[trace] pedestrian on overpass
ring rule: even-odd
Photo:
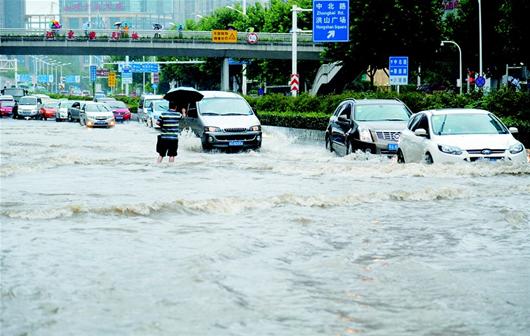
[[[157,159],[157,163],[161,163],[163,159],[166,155],[169,156],[169,162],[174,162],[175,156],[177,156],[178,144],[178,140],[180,132],[179,122],[182,117],[181,113],[176,111],[177,104],[173,101],[170,101],[168,110],[161,113],[157,122],[160,127],[161,134],[158,136],[156,150],[159,155]]]

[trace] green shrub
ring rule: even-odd
[[[300,128],[321,130],[325,130],[329,120],[330,116],[326,114],[318,113],[309,113],[279,112],[261,112],[257,114],[262,124],[266,125],[296,128]]]

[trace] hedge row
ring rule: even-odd
[[[443,92],[443,93],[428,94],[417,92],[404,93],[398,96],[395,92],[351,92],[338,95],[314,96],[303,94],[297,97],[289,97],[278,94],[268,95],[261,97],[246,97],[256,112],[290,112],[299,113],[316,112],[331,115],[340,102],[348,98],[361,99],[392,99],[399,98],[414,112],[430,109],[449,108],[480,108],[488,110],[499,116],[515,118],[530,122],[530,93],[517,92],[506,90],[499,90],[486,95],[479,94],[463,95]]]
[[[409,92],[398,95],[393,92],[350,92],[337,95],[318,96],[316,97],[305,94],[296,97],[292,97],[276,94],[259,97],[247,97],[248,101],[256,112],[263,124],[299,128],[304,128],[324,130],[331,115],[341,101],[352,98],[357,99],[392,99],[399,98],[414,112],[431,109],[448,108],[479,108],[493,112],[498,116],[509,126],[514,126],[519,128],[520,133],[517,137],[530,147],[530,93],[515,92],[508,90],[499,90],[486,95],[478,93],[467,95],[460,95],[446,92],[430,94],[415,92]]]

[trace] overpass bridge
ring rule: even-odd
[[[0,54],[7,55],[118,55],[141,56],[164,56],[187,57],[258,59],[282,59],[286,60],[292,58],[291,33],[258,33],[258,42],[254,44],[247,43],[247,32],[237,32],[237,43],[217,43],[212,41],[212,33],[208,31],[162,31],[156,32],[152,30],[144,31],[130,31],[127,38],[120,34],[117,30],[92,30],[95,34],[94,39],[89,39],[82,30],[73,30],[69,37],[69,30],[64,29],[51,36],[50,31],[19,29],[0,29]],[[311,34],[298,33],[298,60],[321,60],[321,55],[324,50],[323,45],[313,43]]]

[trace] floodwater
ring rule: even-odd
[[[75,123],[0,120],[1,150],[1,335],[496,335],[526,335],[530,334],[530,165],[495,163],[448,165],[398,164],[390,159],[360,154],[338,158],[316,143],[303,143],[271,130],[265,134],[262,151],[232,154],[201,152],[199,139],[183,135],[176,164],[155,164],[156,131],[133,122],[110,129],[86,129]]]

